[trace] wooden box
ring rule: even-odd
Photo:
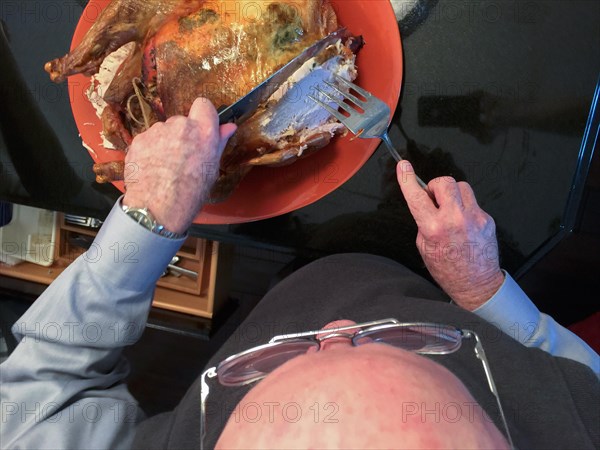
[[[226,301],[231,270],[231,247],[216,242],[190,236],[177,254],[178,259],[177,266],[199,274],[196,278],[185,275],[177,276],[177,272],[170,271],[158,281],[153,302],[154,307],[210,319]],[[49,268],[27,262],[12,266],[0,264],[0,275],[48,285],[93,242],[97,229],[66,223],[63,214],[57,214],[57,235],[54,258],[54,263]]]

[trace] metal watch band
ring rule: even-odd
[[[180,239],[184,237],[184,235],[167,230],[164,226],[159,224],[158,225],[155,220],[153,229],[151,231],[164,237],[171,239]]]
[[[184,237],[184,235],[167,230],[163,225],[159,224],[148,210],[147,208],[138,208],[121,205],[124,212],[136,222],[145,228],[154,233],[169,239],[180,239]]]

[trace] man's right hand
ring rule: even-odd
[[[397,167],[397,177],[400,187],[418,227],[417,246],[428,270],[444,291],[461,307],[472,311],[490,299],[503,283],[504,277],[499,265],[498,246],[495,233],[495,224],[492,218],[478,206],[472,189],[466,182],[457,182],[451,177],[436,178],[428,183],[430,194],[418,185],[413,168],[408,161],[401,161]]]

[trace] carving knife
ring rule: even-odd
[[[261,104],[263,104],[267,99],[307,61],[318,54],[327,47],[335,43],[346,36],[346,28],[340,28],[309,47],[253,89],[247,94],[239,99],[231,105],[223,109],[219,113],[219,122],[222,124],[234,121],[238,125],[251,116]]]

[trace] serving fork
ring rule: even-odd
[[[347,91],[328,81],[323,81],[335,94],[327,92],[319,87],[313,89],[339,107],[335,109],[312,94],[307,95],[310,99],[326,110],[359,138],[378,138],[382,140],[394,159],[398,162],[403,159],[395,148],[390,139],[388,133],[391,111],[387,104],[361,87],[339,76],[334,74],[334,78],[338,84],[349,89]],[[422,188],[428,191],[426,183],[417,176],[417,181]],[[363,100],[352,94],[350,90],[354,91],[364,98]],[[347,112],[347,116],[340,112],[339,108]],[[341,100],[336,94],[343,97]],[[348,103],[344,102],[344,98]]]

